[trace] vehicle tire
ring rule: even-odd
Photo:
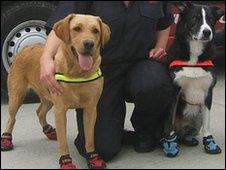
[[[55,9],[56,5],[48,2],[42,1],[17,1],[19,2],[14,2],[6,7],[2,7],[1,18],[1,55],[2,53],[1,62],[1,98],[4,102],[8,100],[7,93],[7,79],[8,71],[10,64],[11,64],[15,54],[19,51],[25,46],[31,44],[39,42],[44,43],[46,39],[46,31],[44,27],[46,21],[51,14]],[[35,102],[39,101],[37,96],[31,89],[25,98],[25,102]]]

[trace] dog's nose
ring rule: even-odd
[[[85,49],[91,50],[89,49],[92,49],[94,45],[94,42],[91,40],[86,40],[83,42]]]
[[[209,37],[211,35],[211,31],[208,29],[204,29],[203,32],[204,37]]]

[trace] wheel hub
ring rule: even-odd
[[[32,20],[21,23],[12,30],[10,32],[6,38],[3,44],[2,55],[3,62],[4,66],[8,73],[9,66],[10,66],[16,54],[25,46],[37,43],[45,43],[47,37],[45,27],[45,22],[40,20]]]

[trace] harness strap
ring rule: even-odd
[[[195,103],[193,103],[188,101],[182,96],[181,95],[181,99],[187,103],[187,104],[192,105],[199,105],[201,104]]]
[[[186,66],[189,67],[214,67],[213,61],[211,60],[207,60],[195,63],[196,64],[191,64],[186,61],[180,60],[175,60],[170,63],[169,68],[176,67]]]
[[[55,79],[58,81],[69,83],[81,83],[93,81],[101,77],[102,77],[102,73],[100,67],[96,72],[89,77],[85,78],[86,77],[75,77],[64,75],[61,73],[56,73],[55,75]]]

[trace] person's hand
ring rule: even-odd
[[[49,58],[43,55],[40,60],[41,69],[40,72],[40,78],[43,84],[47,87],[49,91],[56,95],[61,95],[63,93],[63,89],[60,85],[54,78],[55,71],[54,62],[52,58]]]
[[[166,54],[166,53],[165,49],[160,47],[157,47],[153,49],[149,52],[149,58],[155,59],[156,60],[160,60],[164,59],[164,58]]]

